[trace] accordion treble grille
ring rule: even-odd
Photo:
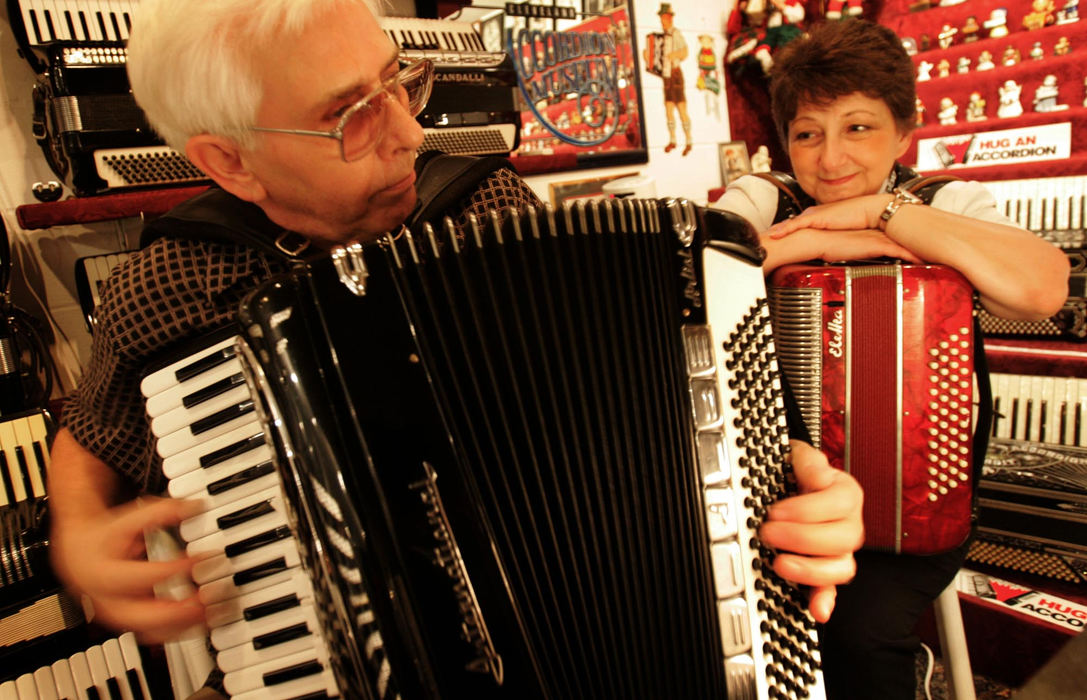
[[[479,248],[467,243],[458,254],[443,254],[429,270],[416,265],[406,268],[404,286],[436,376],[447,378],[438,389],[456,436],[476,470],[473,487],[483,503],[525,623],[551,697],[694,697],[723,684],[709,588],[706,549],[690,545],[706,541],[694,472],[675,484],[674,467],[693,462],[682,346],[654,329],[679,326],[676,290],[667,288],[665,236],[648,234],[638,238],[581,235],[565,240],[548,237]],[[579,352],[569,339],[583,337]]]

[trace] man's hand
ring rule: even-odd
[[[791,462],[801,491],[798,495],[779,501],[770,507],[767,520],[760,529],[759,536],[764,544],[781,552],[774,561],[773,568],[782,577],[795,583],[812,586],[808,609],[817,621],[824,622],[830,617],[836,595],[835,584],[847,583],[855,576],[856,565],[852,555],[863,543],[864,535],[861,513],[863,497],[860,486],[852,476],[829,465],[825,455],[805,443],[792,440]]]
[[[153,587],[175,575],[188,576],[194,561],[189,557],[153,562],[145,560],[144,530],[171,526],[194,514],[194,503],[158,498],[146,498],[113,507],[92,520],[63,519],[54,523],[50,550],[54,569],[70,589],[89,598],[95,610],[95,621],[112,628],[134,631],[143,643],[158,643],[178,636],[186,629],[205,620],[203,607],[194,595],[184,600],[157,599]]]

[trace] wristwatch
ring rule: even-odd
[[[923,200],[907,190],[896,188],[892,192],[895,196],[888,204],[880,215],[880,229],[885,231],[889,221],[898,211],[904,204],[923,204]]]

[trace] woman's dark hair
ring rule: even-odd
[[[901,133],[909,133],[915,126],[916,96],[914,67],[898,36],[887,27],[860,19],[848,19],[840,21],[826,21],[811,28],[807,34],[790,42],[775,55],[770,84],[772,116],[781,141],[788,149],[787,136],[788,127],[802,103],[828,104],[838,98],[857,92],[886,102]]]

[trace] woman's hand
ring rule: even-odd
[[[828,204],[812,206],[797,216],[778,223],[766,230],[764,234],[774,239],[779,239],[801,230],[808,229],[827,231],[866,230],[879,231],[880,218],[887,205],[892,199],[892,195],[884,193],[852,198]]]
[[[856,480],[847,473],[831,467],[824,454],[803,442],[792,440],[791,464],[799,485],[800,495],[781,500],[770,507],[767,520],[758,531],[762,544],[780,551],[773,564],[775,573],[794,583],[812,586],[808,609],[817,621],[826,622],[832,612],[836,595],[835,585],[849,582],[856,573],[856,564],[852,554],[863,544],[864,532],[861,514],[863,499],[862,491]]]
[[[878,230],[867,229],[847,230],[823,230],[808,228],[802,228],[797,230],[791,230],[774,237],[769,235],[770,229],[761,236],[761,243],[768,253],[763,265],[764,275],[783,265],[814,260],[833,262],[870,259],[882,257],[896,258],[915,263],[923,262],[919,257]]]

